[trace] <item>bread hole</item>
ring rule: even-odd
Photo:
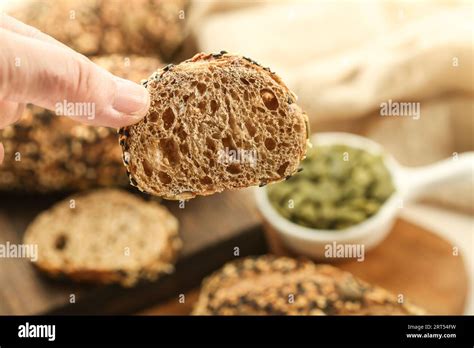
[[[150,124],[149,126],[148,124],[148,128],[147,126],[149,133],[150,133],[154,135],[156,135],[156,130],[154,125]]]
[[[155,122],[158,120],[158,115],[157,113],[153,111],[153,112],[150,113],[148,117],[149,121],[154,123]]]
[[[245,126],[250,136],[253,137],[256,133],[256,129],[252,122],[248,119],[246,120],[245,121]]]
[[[230,90],[231,97],[235,100],[238,101],[240,100],[238,94],[234,91],[236,90]]]
[[[215,100],[211,100],[210,104],[211,110],[212,115],[213,113],[214,115],[216,111],[217,111],[219,107],[219,103]]]
[[[146,176],[151,177],[153,174],[153,168],[149,162],[145,159],[142,160],[142,165],[144,172]]]
[[[185,95],[182,97],[184,102],[186,103],[188,100],[190,96],[191,95]]]
[[[158,177],[161,183],[162,182],[163,184],[167,184],[171,183],[172,180],[170,176],[166,173],[162,171],[159,171],[158,173]]]
[[[202,101],[198,103],[198,107],[202,115],[203,114],[206,112],[206,101]]]
[[[289,162],[288,161],[284,163],[278,168],[277,173],[281,176],[279,177],[283,177],[285,174],[285,172],[289,164]]]
[[[182,143],[180,146],[180,150],[183,155],[185,155],[189,154],[189,149],[187,144],[186,143]]]
[[[210,65],[209,67],[208,65],[208,69],[210,72],[214,72],[215,68],[214,66]]]
[[[227,84],[228,83],[228,79],[224,76],[222,78],[221,76],[221,81],[223,84]]]
[[[223,138],[222,139],[222,143],[224,147],[230,150],[236,150],[234,144],[233,139],[229,135]]]
[[[213,83],[215,89],[220,89],[220,84],[216,82]]]
[[[255,79],[253,78],[249,78],[248,81],[253,84],[254,82],[255,84]]]
[[[164,155],[168,160],[171,165],[175,165],[179,162],[180,158],[178,145],[177,144],[173,138],[163,138],[165,139],[161,139],[159,145],[161,150]]]
[[[56,237],[54,245],[55,249],[61,251],[65,249],[67,245],[68,240],[66,235],[62,234],[60,234]]]
[[[246,85],[249,85],[250,84],[248,80],[242,77],[240,79],[242,82],[243,83]]]
[[[211,159],[213,158],[213,153],[209,150],[207,150],[203,152],[203,154],[206,158],[210,160]]]
[[[215,152],[216,150],[216,145],[213,139],[209,138],[211,137],[206,137],[206,144],[207,146],[210,150]]]
[[[273,91],[269,89],[263,89],[260,91],[260,95],[264,104],[267,109],[271,110],[275,110],[277,109],[279,105],[278,100]]]
[[[300,132],[301,130],[301,126],[299,124],[295,124],[293,127],[296,132]]]
[[[258,110],[256,111],[259,111],[261,113],[266,113],[266,110],[260,107],[255,108]]]
[[[209,185],[213,183],[213,181],[209,176],[205,176],[200,179],[200,183],[204,185]]]
[[[276,147],[276,143],[274,139],[270,138],[266,138],[264,142],[266,148],[270,151],[274,150]]]
[[[178,126],[180,127],[176,130],[176,133],[181,141],[181,142],[185,140],[186,139],[188,135],[182,126]]]
[[[197,86],[198,91],[201,95],[204,94],[207,88],[206,84],[202,83],[198,83]]]
[[[230,173],[236,175],[234,174],[239,174],[241,172],[241,168],[239,164],[237,163],[231,163],[226,169],[226,171]]]
[[[249,101],[249,95],[247,91],[244,91],[244,99],[245,101]]]
[[[173,111],[169,106],[163,113],[162,117],[165,130],[166,129],[170,129],[173,124],[175,119],[175,115]]]

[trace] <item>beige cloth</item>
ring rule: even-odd
[[[249,6],[245,1],[240,9],[236,8],[240,1],[232,1],[219,10],[214,3],[197,1],[193,5],[201,16],[191,24],[199,49],[208,52],[225,50],[246,55],[275,70],[299,97],[299,102],[309,115],[313,131],[341,130],[365,134],[386,146],[402,164],[419,165],[427,164],[462,151],[473,150],[474,86],[474,42],[473,21],[474,5],[469,1],[450,1],[414,2],[380,1],[341,2],[333,1],[264,1],[255,6]],[[473,212],[472,180],[458,185],[455,197],[451,188],[440,188],[441,193],[432,195],[438,202]],[[420,103],[420,119],[380,116],[380,104],[388,101]]]

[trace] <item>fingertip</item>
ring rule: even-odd
[[[150,96],[148,91],[144,86],[125,79],[114,77],[115,87],[115,93],[112,107],[118,112],[126,117],[132,117],[132,120],[138,118],[138,120],[142,118],[147,114],[150,104]]]

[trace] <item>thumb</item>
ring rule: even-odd
[[[140,85],[127,80],[116,77],[93,63],[85,57],[73,51],[55,44],[26,37],[4,29],[0,29],[0,46],[2,50],[0,57],[0,99],[20,103],[32,103],[51,110],[58,114],[72,117],[83,123],[117,128],[135,123],[145,115],[149,106],[149,95],[146,89]]]

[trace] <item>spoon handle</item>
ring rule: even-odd
[[[465,152],[452,157],[429,165],[418,167],[400,167],[400,191],[404,200],[413,200],[424,193],[437,189],[438,185],[453,183],[462,180],[474,180],[474,152]]]

